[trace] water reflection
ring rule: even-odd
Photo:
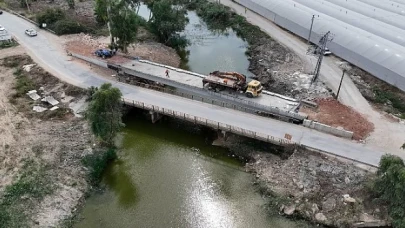
[[[151,124],[141,119],[127,121],[122,144],[124,151],[120,158],[120,162],[113,164],[105,175],[104,182],[107,187],[107,192],[89,197],[81,215],[82,219],[75,227],[174,227],[198,227],[205,228],[228,227],[236,228],[257,227],[292,228],[297,227],[294,223],[280,217],[270,217],[264,200],[252,185],[253,177],[249,174],[244,172],[238,161],[228,158],[226,150],[205,144],[204,136],[177,129],[171,124],[163,123]],[[208,154],[212,154],[217,158],[211,158]]]
[[[180,34],[184,35],[189,42],[189,44],[184,52],[179,53],[183,59],[181,66],[182,68],[203,74],[207,74],[215,70],[228,71],[235,71],[249,76],[253,74],[248,71],[249,63],[247,56],[245,54],[248,44],[236,35],[236,34],[232,29],[218,30],[208,29],[207,25],[202,21],[194,11],[188,11],[187,15],[189,22],[186,26],[185,30]],[[140,4],[138,14],[147,20],[149,19],[150,11],[146,5]]]

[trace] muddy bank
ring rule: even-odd
[[[0,206],[0,227],[58,227],[64,219],[69,218],[83,199],[89,188],[86,178],[87,174],[87,169],[83,167],[81,160],[85,155],[90,154],[97,149],[96,142],[89,129],[87,123],[84,119],[75,117],[69,106],[75,104],[76,108],[80,109],[80,102],[85,95],[84,91],[63,83],[33,63],[34,62],[18,48],[8,50],[9,58],[1,54],[0,65],[1,84],[0,95],[1,116],[0,147]],[[34,101],[25,94],[29,90],[36,89],[41,97],[46,95],[51,96],[59,102],[57,110],[49,110],[53,105],[38,100]],[[48,110],[38,112],[33,110],[34,105]],[[14,52],[21,55],[12,56]]]
[[[286,216],[303,218],[318,224],[335,227],[353,227],[356,223],[378,221],[388,221],[387,208],[374,202],[367,185],[374,177],[373,170],[367,171],[354,165],[334,158],[323,156],[314,152],[299,148],[285,152],[280,147],[277,155],[267,152],[274,150],[273,146],[237,136],[231,135],[225,140],[221,139],[213,142],[217,145],[228,147],[237,156],[246,158],[250,161],[246,165],[247,170],[255,175],[264,195],[277,196],[277,200],[273,200],[269,206],[276,207]]]

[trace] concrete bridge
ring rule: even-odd
[[[269,118],[265,118],[236,110],[218,106],[184,98],[177,96],[122,83],[102,77],[87,69],[83,66],[71,61],[71,57],[58,47],[59,43],[59,38],[45,31],[39,30],[38,37],[32,38],[24,35],[23,31],[33,25],[28,22],[5,12],[2,16],[2,24],[10,33],[14,35],[20,44],[25,47],[32,58],[41,66],[52,74],[69,83],[83,88],[87,88],[91,86],[99,86],[104,83],[110,83],[121,90],[125,102],[133,104],[145,108],[155,107],[155,111],[160,109],[163,114],[176,116],[195,120],[197,122],[215,125],[219,128],[227,128],[234,133],[238,129],[243,132],[248,132],[261,138],[273,137],[275,139],[283,139],[286,134],[290,135],[292,139],[287,142],[296,144],[308,148],[313,149],[373,166],[377,166],[380,159],[384,152],[376,150],[360,143],[340,138],[297,125]]]

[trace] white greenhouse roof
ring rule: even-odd
[[[373,74],[377,77],[390,83],[405,91],[405,32],[401,27],[405,17],[395,12],[386,9],[390,5],[384,4],[376,4],[381,0],[347,0],[351,7],[346,8],[347,4],[333,4],[337,2],[346,2],[342,0],[235,0],[239,3],[246,6],[279,25],[306,39],[308,36],[312,15],[316,15],[313,26],[313,36],[311,36],[311,41],[317,43],[320,37],[328,31],[332,32],[334,39],[327,45],[333,53]],[[403,6],[405,11],[405,0],[392,0],[392,4],[400,5],[402,4],[397,2],[404,2]],[[375,5],[384,5],[382,8]],[[386,17],[386,21],[381,19]],[[375,3],[373,6],[370,2]]]

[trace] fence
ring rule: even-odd
[[[210,120],[192,115],[176,111],[169,109],[162,108],[158,106],[132,100],[126,99],[122,99],[123,103],[147,110],[153,111],[165,115],[184,120],[219,130],[222,130],[247,137],[275,144],[284,146],[289,145],[297,145],[290,140],[282,139],[265,134],[259,133],[249,130],[231,125],[222,123],[215,121]]]

